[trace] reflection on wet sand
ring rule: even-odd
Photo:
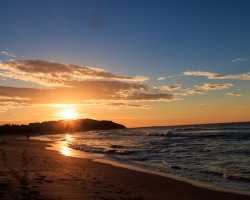
[[[65,155],[66,156],[72,156],[72,151],[71,153],[72,149],[67,146],[68,144],[68,142],[67,141],[63,141],[60,146],[60,150],[61,154]]]

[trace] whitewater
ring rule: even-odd
[[[232,123],[228,124],[191,125],[185,126],[170,126],[141,128],[95,131],[79,132],[67,134],[59,134],[34,137],[37,139],[47,140],[55,142],[54,149],[58,150],[62,153],[69,156],[73,156],[69,149],[73,149],[80,153],[77,155],[81,157],[81,151],[90,158],[97,159],[106,159],[132,166],[143,168],[153,172],[158,172],[166,174],[170,174],[177,177],[184,177],[192,180],[201,181],[216,186],[224,188],[242,191],[250,191],[250,123]]]

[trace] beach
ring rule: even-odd
[[[145,199],[154,200],[161,199],[176,200],[182,199],[193,200],[197,199],[230,200],[247,200],[250,196],[210,190],[194,186],[190,184],[169,178],[148,173],[127,169],[93,161],[89,159],[81,158],[76,158],[63,155],[56,151],[45,149],[51,144],[47,142],[30,139],[29,142],[25,136],[2,136],[0,140],[0,199],[94,199]]]

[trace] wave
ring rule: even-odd
[[[183,132],[196,131],[250,131],[250,124],[247,126],[220,126],[222,127],[218,126],[211,126],[207,125],[203,126],[199,125],[195,126],[177,127],[173,128],[173,131]]]
[[[115,130],[103,131],[91,131],[89,135],[92,137],[107,137],[107,138],[104,139],[108,139],[108,137],[138,137],[148,136],[157,137],[157,136],[162,137],[176,137],[196,139],[197,138],[206,139],[230,139],[249,140],[250,138],[250,128],[223,128],[213,127],[209,128],[205,127],[198,127],[192,126],[194,127],[169,127],[161,128],[157,129],[157,128],[152,131],[152,129],[131,129],[121,130],[113,131]],[[85,136],[82,138],[80,137],[76,140],[86,139],[85,131],[84,133],[80,133],[79,135],[83,134]]]
[[[250,133],[245,133],[241,134],[229,132],[225,133],[203,133],[192,135],[185,135],[186,137],[190,137],[196,139],[194,138],[210,139],[230,139],[245,140],[249,140],[250,138]]]
[[[170,130],[169,130],[165,132],[161,132],[147,133],[146,136],[150,136],[175,137],[187,138],[194,139],[199,139],[197,138],[206,139],[235,139],[246,140],[250,139],[250,134],[244,134],[246,135],[241,134],[229,133],[207,133],[189,134],[177,133],[173,132]]]
[[[98,148],[85,145],[71,144],[67,145],[72,149],[79,150],[86,152],[94,153],[109,154],[111,154],[126,155],[131,154],[136,152],[134,151],[118,149],[104,148]]]
[[[237,176],[232,175],[228,174],[223,174],[223,178],[229,180],[237,181],[241,181],[250,183],[250,178],[247,177]]]
[[[233,175],[226,173],[219,172],[209,171],[205,171],[205,173],[210,174],[217,176],[220,176],[222,178],[233,181],[237,181],[250,183],[250,177],[245,177],[241,176]]]
[[[198,130],[202,130],[204,129],[193,127],[183,127],[181,128],[174,128],[173,131],[179,131],[177,132],[182,131],[189,131]]]
[[[167,161],[162,161],[163,164],[168,167],[172,169],[180,170],[184,169],[182,168],[181,167],[176,165],[172,165],[166,162]]]
[[[165,131],[161,133],[147,133],[147,136],[165,136],[169,137],[174,136],[174,133],[170,130],[166,130],[168,131]]]

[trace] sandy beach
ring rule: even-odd
[[[88,159],[70,157],[62,155],[55,151],[44,149],[50,143],[34,140],[27,141],[25,137],[19,136],[7,136],[0,138],[0,199],[84,199],[88,200],[97,199],[105,200],[112,199],[132,199],[137,200],[142,199],[155,200],[159,199],[178,200],[182,199],[193,200],[197,199],[210,200],[248,200],[249,196],[214,191],[197,187],[187,183],[160,176],[131,170],[113,166],[108,164],[99,163]]]

